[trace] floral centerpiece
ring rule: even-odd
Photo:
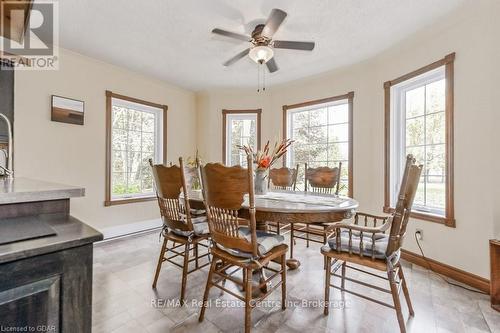
[[[199,178],[198,169],[198,163],[202,163],[201,158],[199,155],[198,150],[196,150],[196,153],[194,158],[190,156],[188,157],[187,158],[186,164],[187,168],[185,171],[189,176],[189,182],[188,180],[191,189],[194,190],[201,190],[201,182]]]
[[[280,142],[275,142],[273,149],[271,150],[270,142],[268,140],[263,150],[259,150],[254,152],[251,146],[238,146],[238,148],[244,151],[248,155],[252,154],[254,164],[256,164],[254,185],[255,187],[255,194],[267,194],[267,183],[268,171],[272,165],[282,157],[286,153],[288,148],[294,141],[288,139],[284,139]]]

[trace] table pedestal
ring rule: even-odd
[[[286,260],[286,264],[289,269],[290,270],[294,270],[298,268],[301,264],[299,260],[294,258],[291,258]]]

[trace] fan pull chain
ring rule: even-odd
[[[266,73],[264,72],[266,72],[263,64],[261,64],[263,76],[263,91],[267,90],[266,89],[265,78]]]
[[[266,90],[265,79],[265,70],[263,62],[257,65],[258,72],[258,77],[257,75],[258,80],[257,85],[257,92],[263,92]],[[261,84],[261,75],[262,77],[262,87]],[[261,73],[262,71],[262,75]]]
[[[257,79],[258,77],[257,84],[257,92],[260,92],[260,66],[257,66],[257,74],[258,72]]]

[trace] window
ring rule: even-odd
[[[245,145],[250,145],[255,151],[260,148],[260,144],[261,136],[260,132],[261,116],[261,109],[257,109],[255,110],[223,110],[223,160],[225,164],[230,166],[235,165],[239,165],[246,166],[247,157],[245,153],[238,148],[238,146]]]
[[[418,163],[424,165],[413,206],[413,216],[453,226],[452,177],[452,138],[453,65],[454,53],[441,60],[414,72],[385,84],[386,94],[386,141],[386,166],[389,177],[386,181],[386,196],[385,211],[390,210],[396,203],[406,155],[411,154],[415,157]]]
[[[166,114],[167,106],[151,103],[120,95],[107,91],[106,95],[107,101],[107,147],[106,152],[107,156],[106,199],[105,206],[155,199],[151,169],[148,162],[150,158],[156,163],[163,163],[166,155],[166,146],[164,142],[164,128],[166,128]]]
[[[342,162],[340,185],[340,194],[352,196],[352,109],[354,93],[352,92],[345,95],[293,105],[283,106],[284,133],[286,137],[295,141],[286,154],[285,165],[292,168],[300,163],[297,185],[300,190],[304,188],[304,164],[308,163],[308,167],[317,167],[321,166],[336,167]]]

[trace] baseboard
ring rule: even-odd
[[[466,284],[472,287],[487,293],[490,294],[490,282],[489,280],[471,273],[462,270],[448,265],[432,259],[425,258],[420,255],[407,250],[402,249],[402,258],[412,263],[423,267],[428,268],[437,273],[452,279],[459,282]]]
[[[106,228],[99,230],[104,236],[104,241],[115,238],[143,232],[145,232],[160,228],[162,227],[162,223],[161,219],[154,219],[152,220],[146,220],[128,224],[111,227]]]

